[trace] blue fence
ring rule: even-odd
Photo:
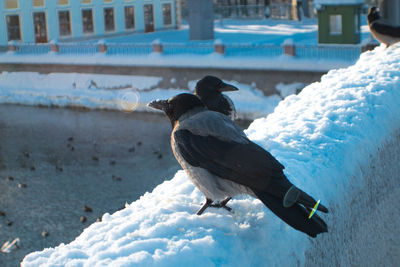
[[[205,55],[210,54],[214,52],[214,48],[213,44],[201,43],[188,44],[184,43],[178,44],[169,44],[165,43],[167,44],[162,44],[163,50],[163,54],[168,55],[186,54]]]
[[[28,55],[44,55],[50,53],[75,56],[92,56],[100,54],[108,56],[124,56],[149,55],[156,52],[168,56],[189,54],[196,55],[209,55],[214,53],[218,53],[226,57],[237,57],[241,56],[250,57],[260,57],[271,58],[289,55],[295,58],[304,59],[340,60],[341,61],[354,62],[360,57],[362,46],[330,45],[289,45],[292,49],[287,49],[288,47],[270,44],[224,44],[202,43],[164,43],[160,44],[142,43],[131,43],[127,44],[117,43],[109,43],[105,44],[95,43],[59,43],[57,44],[11,44],[7,46],[0,46],[0,54],[6,53],[11,51],[15,54]],[[216,46],[222,47],[224,49],[216,49]]]
[[[79,44],[67,43],[60,43],[62,44],[57,44],[59,51],[58,53],[64,55],[71,55],[75,56],[82,55],[96,55],[98,52],[98,46],[88,43]]]
[[[225,55],[228,56],[253,56],[260,57],[258,56],[267,57],[273,57],[280,56],[284,54],[284,51],[283,46],[268,44],[261,44],[263,45],[258,44],[252,45],[254,44],[227,44],[225,47]]]
[[[346,61],[352,61],[350,62],[356,61],[359,57],[361,53],[361,47],[355,46],[323,46],[301,45],[296,45],[295,50],[296,48],[296,57],[304,59],[346,59]]]
[[[23,45],[17,45],[17,51],[15,51],[19,54],[46,54],[50,52],[50,45],[48,44],[25,44]]]
[[[106,54],[109,55],[121,56],[140,55],[147,55],[152,53],[153,49],[151,44],[143,43],[137,43],[133,44],[107,44],[107,49]]]

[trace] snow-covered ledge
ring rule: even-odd
[[[400,216],[399,197],[400,193],[400,130],[388,136],[387,140],[379,146],[375,154],[371,155],[368,160],[354,167],[359,167],[359,172],[355,171],[353,176],[346,177],[352,182],[359,182],[360,186],[352,184],[343,197],[335,209],[335,216],[331,221],[332,226],[330,234],[324,241],[313,243],[312,248],[306,252],[306,266],[326,266],[328,262],[330,266],[397,266],[400,259]]]
[[[270,151],[286,166],[286,173],[292,182],[319,199],[329,207],[331,212],[323,217],[329,226],[330,232],[311,239],[287,226],[266,209],[260,201],[249,197],[237,198],[232,201],[233,214],[223,210],[210,209],[201,216],[196,216],[195,212],[204,198],[192,185],[183,171],[179,171],[172,180],[163,183],[122,210],[111,215],[105,214],[100,222],[93,224],[71,243],[29,254],[25,258],[21,266],[165,266],[240,266],[355,265],[375,265],[395,258],[399,262],[399,210],[398,199],[400,184],[400,46],[385,49],[381,46],[370,52],[364,53],[356,64],[346,69],[335,70],[322,77],[321,82],[312,84],[296,96],[290,96],[280,103],[273,114],[253,122],[246,132],[250,138]],[[382,251],[391,254],[392,259],[388,258]]]

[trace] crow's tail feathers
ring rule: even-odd
[[[282,203],[282,199],[265,192],[261,192],[256,190],[252,190],[255,194],[269,209],[281,219],[289,225],[294,228],[314,238],[321,233],[328,232],[328,228],[325,222],[316,214],[308,220],[309,213],[306,209],[297,203],[296,203],[290,207],[285,208]]]
[[[313,209],[317,202],[315,199],[303,191],[299,189],[298,189],[300,192],[299,198],[298,198],[297,202],[303,205],[308,208]],[[317,208],[317,210],[322,211],[320,212],[328,213],[328,209],[324,206],[325,205],[319,204]]]
[[[301,204],[307,208],[313,209],[317,202],[315,199],[300,189],[294,186],[286,177],[282,177],[282,179],[273,180],[269,185],[266,191],[272,195],[276,197],[281,198],[283,202],[285,207],[289,207],[297,203]],[[328,209],[323,205],[319,204],[317,208],[320,212],[328,213]]]

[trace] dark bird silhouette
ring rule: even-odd
[[[168,100],[156,100],[148,104],[151,107],[164,111],[172,124],[171,143],[173,152],[177,160],[187,173],[194,184],[206,197],[206,202],[196,214],[201,215],[208,207],[221,207],[231,210],[225,204],[234,196],[240,194],[248,194],[259,199],[276,215],[292,227],[315,238],[319,234],[328,231],[326,223],[316,214],[308,220],[308,215],[316,203],[315,199],[293,185],[286,177],[283,172],[284,166],[275,159],[270,153],[248,139],[242,130],[226,116],[220,113],[208,110],[199,98],[191,94],[180,94]],[[328,212],[327,208],[320,203],[318,210]]]
[[[389,22],[383,20],[380,15],[378,9],[375,7],[371,7],[368,14],[367,18],[370,31],[374,37],[376,39],[380,42],[385,44],[386,48],[395,43],[400,42],[400,26],[391,25]]]
[[[198,96],[203,102],[209,110],[219,112],[228,116],[233,120],[237,118],[236,110],[232,100],[227,96],[221,93],[228,91],[236,91],[239,89],[232,85],[224,83],[221,79],[213,76],[206,76],[198,81],[195,88],[194,94]]]

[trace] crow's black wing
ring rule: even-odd
[[[400,26],[396,26],[388,24],[383,22],[377,21],[374,22],[370,24],[371,29],[381,34],[386,35],[393,37],[400,38]]]
[[[201,167],[207,170],[211,173],[225,179],[231,180],[237,183],[245,185],[252,188],[257,188],[261,190],[267,189],[270,183],[271,179],[286,179],[283,173],[284,166],[277,161],[271,154],[251,141],[247,143],[240,143],[232,141],[224,141],[214,136],[202,136],[194,134],[188,130],[179,130],[174,133],[174,138],[180,152],[184,159],[193,166]]]

